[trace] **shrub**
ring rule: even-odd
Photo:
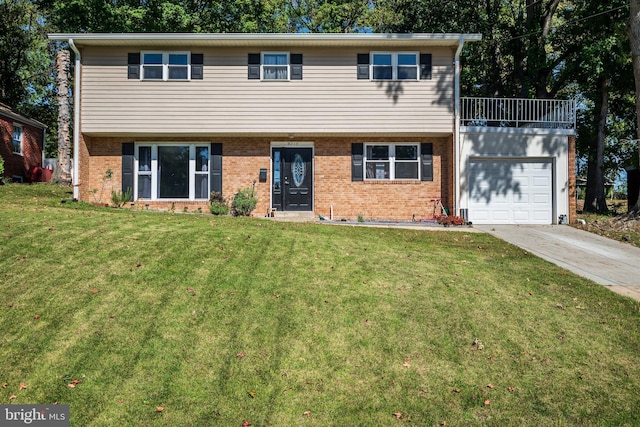
[[[214,215],[228,215],[229,211],[229,207],[226,199],[222,195],[222,193],[214,191],[210,193],[210,212]]]
[[[132,196],[132,192],[131,188],[129,188],[123,193],[117,190],[117,192],[112,190],[111,197],[112,204],[116,207],[122,207],[124,204],[133,200]]]
[[[252,188],[248,188],[239,190],[235,196],[232,202],[233,216],[249,216],[254,209],[256,208],[257,204],[257,199],[255,195],[255,190]]]
[[[4,160],[1,156],[0,158],[0,180],[3,176],[4,172]]]

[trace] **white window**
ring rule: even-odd
[[[373,52],[371,55],[371,66],[372,70],[371,74],[373,80],[419,80],[419,54],[414,52]]]
[[[190,144],[141,144],[136,147],[136,172],[135,193],[136,199],[157,200],[165,199],[208,200],[209,196],[210,151],[208,145]]]
[[[288,52],[263,52],[261,60],[261,70],[262,80],[289,80],[289,76],[290,60]]]
[[[190,80],[190,52],[148,52],[141,52],[141,76],[142,80]]]
[[[367,144],[365,147],[365,159],[364,163],[365,171],[365,176],[367,180],[395,180],[408,179],[415,180],[419,179],[419,148],[418,144]]]
[[[21,125],[15,124],[13,126],[12,149],[14,154],[22,155],[23,128]]]

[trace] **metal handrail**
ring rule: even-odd
[[[533,99],[511,98],[481,98],[461,97],[461,125],[466,126],[483,126],[529,128],[570,129],[576,129],[576,100]]]

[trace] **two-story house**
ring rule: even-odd
[[[131,189],[136,203],[159,209],[205,208],[212,190],[231,198],[239,189],[254,187],[259,201],[254,215],[306,215],[312,217],[405,220],[434,218],[434,200],[439,198],[451,213],[461,214],[478,223],[555,223],[562,214],[572,217],[575,208],[571,201],[573,152],[573,103],[499,100],[461,98],[459,88],[460,54],[465,43],[481,41],[479,34],[51,34],[51,40],[67,41],[76,54],[74,165],[75,197],[89,201],[91,192],[99,187],[107,169],[114,171],[113,186],[118,190]]]

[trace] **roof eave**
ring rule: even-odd
[[[79,46],[175,46],[188,44],[192,46],[214,47],[289,46],[303,47],[308,46],[346,47],[387,46],[456,46],[462,42],[478,41],[482,39],[482,34],[436,33],[422,33],[406,34],[384,33],[351,33],[345,34],[325,33],[321,34],[311,33],[270,33],[264,34],[250,33],[92,33],[56,33],[48,35],[49,39],[59,41],[66,41],[73,39],[74,43]]]

